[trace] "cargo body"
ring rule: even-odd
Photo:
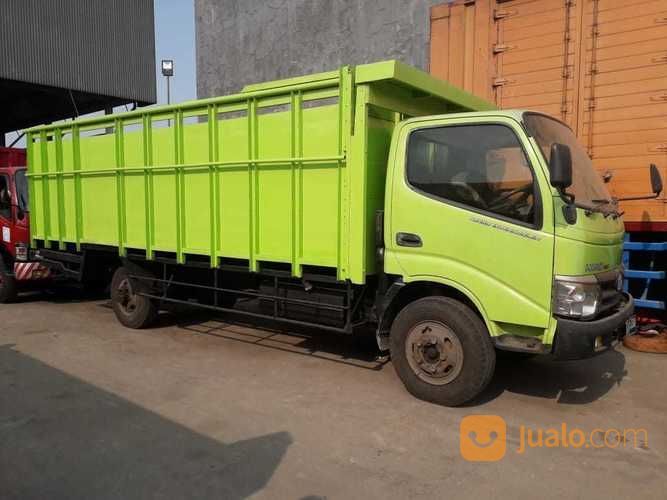
[[[159,109],[45,127],[28,135],[32,198],[32,238],[37,247],[66,249],[88,244],[117,247],[121,257],[130,252],[143,252],[150,261],[157,255],[173,255],[178,263],[206,256],[214,268],[221,260],[255,271],[271,266],[290,270],[292,276],[301,276],[304,268],[316,268],[353,283],[364,283],[367,275],[375,273],[374,216],[383,206],[387,154],[395,122],[404,118],[426,114],[486,109],[491,105],[399,63],[389,62],[361,66],[292,80],[249,86],[240,94]]]
[[[667,4],[662,0],[588,0],[574,1],[552,0],[478,0],[473,2],[458,1],[433,7],[431,11],[431,43],[430,70],[432,74],[494,103],[500,108],[525,108],[545,112],[566,122],[575,132],[601,174],[609,178],[609,190],[618,198],[645,194],[648,181],[648,165],[654,162],[664,178],[667,169]],[[633,231],[667,231],[667,199],[664,193],[657,199],[621,202],[626,227]]]

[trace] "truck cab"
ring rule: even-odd
[[[472,356],[478,376],[470,375],[470,381],[485,379],[482,360],[493,357],[484,351],[488,335],[497,350],[552,354],[561,359],[583,359],[609,347],[613,341],[633,328],[633,298],[622,291],[623,273],[621,262],[624,226],[616,205],[587,154],[567,125],[549,116],[531,111],[489,111],[414,118],[401,123],[394,132],[385,194],[384,235],[384,270],[393,280],[388,293],[398,313],[382,323],[379,332],[407,388],[422,398],[438,400],[435,389],[455,382]],[[457,319],[442,312],[456,308],[439,302],[455,299],[475,315],[459,313]],[[481,321],[483,334],[474,342],[462,330],[472,330]]]
[[[28,255],[29,227],[28,187],[25,149],[15,148],[0,148],[0,303],[7,302],[14,300],[20,288],[29,283],[34,284],[50,277],[50,271],[38,263],[30,260]]]

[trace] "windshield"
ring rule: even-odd
[[[552,118],[534,113],[527,113],[523,116],[525,126],[529,134],[536,140],[547,163],[549,163],[551,147],[553,143],[560,143],[568,146],[571,152],[572,162],[572,184],[566,191],[575,196],[575,203],[586,208],[596,206],[605,201],[611,204],[611,197],[601,177],[594,167],[591,160],[584,149],[577,140],[571,129],[562,123]]]
[[[19,209],[24,212],[28,211],[28,186],[26,174],[26,170],[24,169],[22,170],[18,170],[15,175],[15,179],[17,199]]]

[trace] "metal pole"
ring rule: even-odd
[[[167,103],[169,106],[170,102],[170,76],[166,76],[167,90]],[[168,121],[168,127],[172,126],[171,125],[171,121],[169,119]]]

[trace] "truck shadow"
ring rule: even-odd
[[[592,358],[575,361],[558,361],[549,356],[538,356],[531,359],[520,361],[509,359],[498,359],[494,377],[485,391],[467,406],[479,406],[499,397],[506,391],[536,397],[554,399],[560,404],[580,405],[592,403],[606,394],[616,386],[620,385],[622,380],[627,373],[624,354],[618,350],[611,349]]]
[[[4,499],[30,499],[59,498],[81,499],[184,498],[214,498],[237,499],[247,498],[265,487],[293,441],[289,432],[277,432],[231,443],[224,443],[202,434],[23,354],[8,345],[0,345],[0,496]]]
[[[380,356],[373,332],[364,332],[360,335],[349,335],[326,332],[313,327],[283,326],[276,321],[255,319],[250,323],[243,318],[230,315],[223,319],[219,319],[209,314],[193,313],[177,316],[175,320],[178,328],[192,333],[213,336],[219,338],[253,345],[262,348],[271,349],[319,359],[330,362],[354,366],[363,369],[378,371],[389,361],[387,357]],[[163,321],[168,323],[170,319],[166,316]]]
[[[481,406],[499,397],[506,391],[541,398],[554,399],[560,404],[588,404],[602,397],[619,384],[627,373],[625,366],[625,357],[622,352],[613,349],[589,359],[574,361],[558,361],[550,356],[539,356],[525,360],[498,358],[493,379],[485,391],[466,406]],[[270,320],[254,320],[250,322],[241,317],[227,316],[223,319],[216,319],[212,315],[196,311],[189,314],[163,318],[164,326],[172,326],[175,321],[178,328],[191,332],[254,345],[259,347],[278,350],[375,371],[382,370],[391,360],[386,356],[380,356],[372,331],[360,337],[324,332],[312,327],[283,327]]]
[[[17,303],[49,302],[58,304],[91,302],[110,298],[108,290],[101,289],[87,289],[78,284],[67,283],[41,289],[22,291],[14,302]]]

